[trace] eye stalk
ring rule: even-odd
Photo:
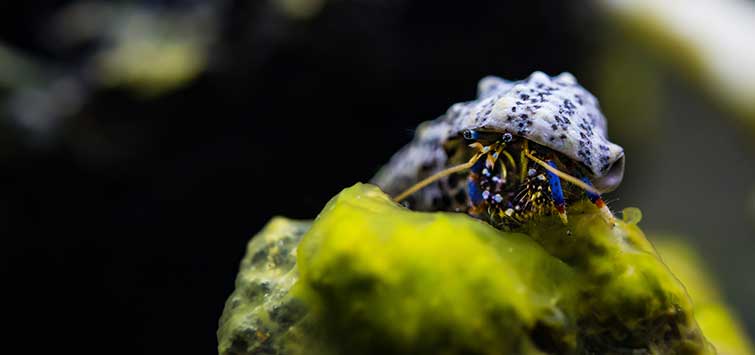
[[[499,141],[503,143],[510,143],[513,139],[513,135],[508,132],[503,133],[502,135],[498,132],[481,131],[473,129],[467,129],[462,131],[462,135],[464,139],[469,140],[476,141],[480,140],[494,142]]]

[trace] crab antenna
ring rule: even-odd
[[[504,183],[507,179],[507,169],[505,163],[502,161],[504,160],[500,160],[501,172],[501,178]]]
[[[502,151],[502,152],[506,157],[511,165],[513,170],[515,171],[516,169],[516,164],[511,154],[505,150]]]
[[[523,147],[521,151],[520,158],[521,167],[520,172],[520,182],[524,182],[524,181],[527,176],[528,168],[527,159],[525,159],[528,153],[528,141],[524,139],[523,143]]]
[[[468,162],[445,169],[434,174],[422,180],[400,194],[393,199],[396,202],[400,202],[417,191],[438,180],[449,175],[466,170],[472,167],[476,162],[484,153],[482,151],[475,154]]]
[[[523,150],[525,155],[536,163],[557,176],[564,180],[568,181],[573,184],[581,188],[586,191],[599,195],[600,193],[598,190],[591,186],[578,179],[551,166],[533,155],[529,151]]]

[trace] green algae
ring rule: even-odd
[[[335,196],[312,223],[276,218],[250,243],[237,280],[237,287],[226,304],[218,333],[220,354],[707,354],[716,352],[703,336],[694,316],[711,323],[701,328],[714,334],[730,329],[728,319],[711,307],[709,313],[693,312],[692,303],[680,281],[672,274],[639,229],[640,210],[627,210],[614,228],[607,225],[589,203],[571,207],[568,226],[563,226],[558,218],[544,218],[523,229],[523,233],[504,232],[460,213],[416,213],[394,203],[375,186],[358,184]],[[263,282],[268,286],[261,298],[253,289]],[[728,354],[747,354],[725,344]]]
[[[572,207],[569,226],[565,226],[556,218],[545,218],[524,229],[528,235],[501,231],[461,214],[412,212],[397,205],[375,187],[357,184],[330,201],[299,246],[300,293],[331,334],[338,337],[344,353],[434,353],[438,348],[454,353],[494,354],[503,353],[703,353],[713,352],[694,321],[689,299],[683,287],[658,257],[652,246],[636,226],[619,221],[616,227],[609,227],[591,206],[585,204]]]
[[[289,292],[298,279],[298,272],[296,268],[296,248],[303,234],[312,224],[308,221],[297,221],[276,217],[268,223],[262,231],[249,242],[236,279],[236,288],[226,302],[217,333],[219,354],[275,354],[293,352],[301,341],[301,328],[307,324],[300,324],[307,312],[305,305]]]
[[[333,337],[339,337],[340,352],[365,354],[404,353],[437,353],[439,348],[451,353],[489,354],[537,353],[526,332],[541,320],[562,328],[570,326],[558,305],[565,296],[561,291],[575,275],[566,265],[550,256],[526,235],[513,233],[502,239],[499,231],[482,222],[461,214],[412,212],[397,205],[374,186],[358,185],[343,192],[328,204],[299,246],[300,293]],[[558,336],[554,341],[565,342],[570,340]]]
[[[713,349],[708,345],[694,319],[691,302],[683,286],[662,261],[637,225],[619,221],[613,228],[602,222],[599,216],[591,212],[592,207],[583,203],[572,209],[573,221],[568,227],[574,232],[571,238],[562,238],[564,227],[554,218],[543,219],[529,229],[530,236],[541,243],[550,254],[570,265],[579,275],[575,285],[578,295],[577,310],[574,315],[579,323],[580,352],[617,353],[636,351],[646,351],[652,353],[714,353]],[[632,216],[626,219],[638,221],[640,217]],[[633,216],[638,211],[630,211]]]

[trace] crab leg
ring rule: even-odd
[[[547,171],[548,180],[550,185],[551,194],[555,207],[559,214],[559,216],[564,224],[568,224],[568,221],[565,209],[566,205],[564,197],[560,179],[557,175],[550,171]],[[552,161],[547,159],[546,163],[555,169],[557,169],[556,164]]]
[[[485,164],[482,160],[478,160],[470,169],[470,173],[467,179],[467,185],[469,198],[474,210],[484,202],[483,194],[479,187],[479,183],[480,177],[483,173],[483,169],[485,169],[486,161]]]
[[[584,190],[588,198],[593,204],[600,209],[601,215],[604,220],[612,226],[615,225],[615,217],[605,203],[600,194],[598,194],[588,190]],[[587,177],[582,177],[582,181],[591,187],[593,185]]]
[[[571,183],[579,187],[584,190],[599,194],[598,190],[573,176],[565,173],[549,165],[535,156],[527,150],[525,144],[525,149],[522,151],[523,155],[531,159],[537,164],[541,166],[550,172]]]
[[[423,188],[440,179],[449,175],[469,169],[474,166],[477,161],[484,155],[489,153],[491,149],[491,146],[484,146],[478,142],[476,142],[469,145],[469,146],[477,151],[470,160],[465,163],[448,168],[438,172],[422,180],[392,199],[396,202],[400,202],[409,196]]]
[[[494,171],[496,162],[499,161],[499,157],[504,148],[503,144],[497,142],[490,146],[486,159],[479,159],[471,168],[467,180],[467,189],[472,208],[468,212],[472,215],[476,215],[484,211],[484,206],[485,202],[494,203],[500,203],[503,198],[499,195],[495,195],[491,196],[491,188],[495,189],[505,182],[507,173],[502,163],[501,177],[492,175]],[[490,180],[494,186],[489,185],[485,187],[481,186],[481,179]]]
[[[529,153],[528,150],[528,141],[524,139],[523,143],[523,147],[520,154],[520,162],[521,166],[520,173],[520,182],[524,182],[525,179],[527,175],[528,169],[528,162],[527,158]]]

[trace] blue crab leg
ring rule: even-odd
[[[502,197],[498,194],[491,196],[490,186],[483,189],[481,183],[481,179],[491,180],[497,187],[504,182],[497,176],[492,176],[495,166],[503,147],[499,142],[488,146],[483,146],[479,141],[468,145],[486,156],[485,160],[481,158],[474,163],[470,169],[470,172],[467,178],[467,188],[469,199],[471,206],[468,213],[472,215],[476,215],[484,211],[486,202],[491,202],[491,199],[497,203],[501,202]]]
[[[568,224],[568,219],[565,210],[566,205],[561,184],[561,180],[557,175],[550,171],[547,171],[547,174],[550,186],[552,199],[561,219],[564,224]],[[558,169],[555,163],[551,160],[547,160],[546,163],[555,169]]]
[[[600,195],[590,191],[584,190],[588,198],[593,204],[600,209],[601,215],[604,220],[612,226],[615,225],[615,218],[609,209]],[[581,180],[590,186],[593,186],[590,180],[586,177],[583,176]]]
[[[479,185],[480,176],[486,164],[481,158],[474,164],[470,170],[470,173],[467,180],[467,184],[469,197],[471,202],[474,207],[480,206],[484,201]]]

